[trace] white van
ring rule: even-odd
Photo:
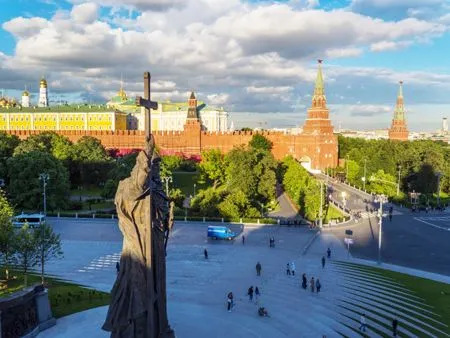
[[[14,227],[16,227],[20,228],[27,223],[28,224],[30,228],[38,227],[43,223],[45,222],[45,216],[42,214],[25,214],[23,213],[14,217],[13,218],[12,223]]]

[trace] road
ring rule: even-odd
[[[441,274],[450,275],[450,252],[449,248],[450,238],[450,224],[450,213],[413,213],[407,209],[394,207],[392,223],[387,216],[383,218],[382,257],[383,262],[395,264]],[[344,229],[352,229],[355,243],[351,249],[352,255],[359,258],[378,260],[378,235],[379,229],[378,218],[367,214],[356,223],[351,223],[344,228],[329,230],[343,241],[345,237]],[[334,193],[338,195],[345,191],[347,195],[347,207],[353,210],[365,212],[366,208],[377,209],[378,205],[372,202],[366,204],[363,200],[371,197],[364,193],[348,187],[340,183],[331,183]],[[417,217],[431,217],[431,220],[422,220]],[[325,179],[325,175],[320,175],[320,179]],[[449,217],[449,221],[445,223],[445,217]],[[439,217],[443,217],[443,221],[438,221]]]

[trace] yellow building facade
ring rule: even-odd
[[[62,108],[55,107],[45,109],[43,108],[32,108],[25,110],[23,107],[21,110],[13,109],[0,109],[0,130],[95,130],[106,131],[127,130],[127,114],[122,112],[103,109],[87,108],[77,108],[73,110],[66,106],[62,106]]]

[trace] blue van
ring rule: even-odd
[[[208,238],[217,239],[226,239],[231,240],[235,238],[238,234],[234,232],[233,232],[226,226],[208,226],[208,230],[207,235]]]

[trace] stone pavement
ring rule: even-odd
[[[315,241],[305,256],[301,255],[303,247],[312,233],[306,229],[269,226],[244,227],[243,232],[246,237],[246,244],[242,245],[240,236],[234,241],[211,241],[206,239],[206,225],[181,224],[176,226],[169,243],[167,260],[168,272],[168,301],[170,322],[178,337],[315,337],[364,336],[358,329],[359,316],[363,312],[367,315],[369,331],[366,336],[377,337],[389,335],[390,322],[395,315],[399,319],[400,337],[446,337],[448,330],[439,320],[430,307],[408,290],[392,281],[346,264],[347,251],[331,233],[324,234]],[[64,240],[65,259],[50,265],[53,274],[82,283],[89,286],[109,291],[115,279],[115,262],[120,252],[120,242],[94,242]],[[39,337],[87,337],[92,338],[109,336],[100,329],[108,308],[102,307],[59,319],[56,326],[40,334]],[[321,294],[301,289],[300,282],[302,273],[306,273],[308,280],[313,276],[320,279],[322,286]],[[246,293],[250,285],[259,287],[262,295],[257,302],[248,300]],[[236,306],[232,313],[226,312],[226,295],[230,290],[234,293]],[[285,268],[287,262],[296,261],[296,276],[287,276]],[[332,258],[323,269],[320,261],[329,246],[332,251]],[[257,315],[257,308],[262,305],[267,308],[271,318],[262,318]],[[256,277],[255,265],[258,260],[262,265],[262,277]],[[276,248],[268,248],[268,236],[275,236]],[[203,247],[209,251],[209,260],[203,258]]]

